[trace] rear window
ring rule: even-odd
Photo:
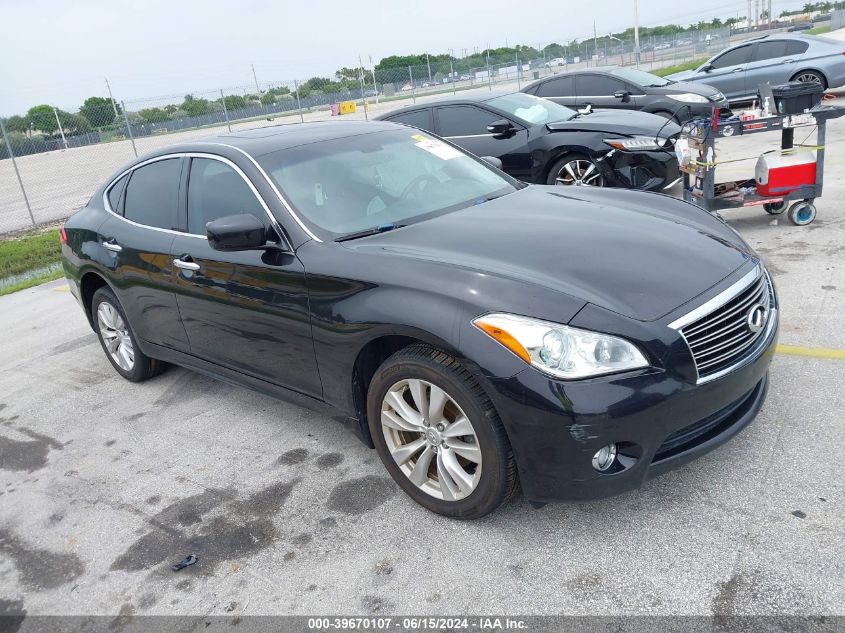
[[[126,188],[124,204],[124,216],[131,221],[148,226],[174,230],[178,228],[178,195],[182,161],[178,157],[154,162],[134,170]]]
[[[129,173],[118,180],[109,190],[107,197],[111,210],[116,213],[121,213],[119,202],[125,186],[129,178]]]
[[[392,122],[399,123],[411,126],[431,132],[433,128],[432,118],[430,109],[424,109],[401,114],[387,119]]]
[[[550,80],[540,85],[534,93],[538,96],[543,97],[564,97],[575,96],[574,79],[571,75]]]

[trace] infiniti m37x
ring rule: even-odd
[[[520,486],[530,502],[591,499],[637,488],[647,479],[717,447],[749,424],[763,404],[778,325],[777,298],[769,275],[751,248],[726,224],[697,207],[665,196],[624,190],[524,185],[453,145],[415,129],[384,122],[329,122],[263,128],[167,148],[133,162],[110,178],[61,231],[64,271],[114,370],[130,381],[148,380],[170,362],[324,410],[345,421],[374,449],[397,484],[422,506],[450,517],[475,518],[493,511]]]

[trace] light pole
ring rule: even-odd
[[[634,43],[634,47],[636,66],[639,70],[640,62],[640,45],[639,38],[638,15],[638,0],[634,0],[634,37],[635,41]]]

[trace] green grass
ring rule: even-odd
[[[60,278],[64,275],[63,269],[58,270],[33,277],[29,279],[7,286],[0,287],[0,296],[6,295],[21,290],[45,283]]]
[[[55,262],[60,262],[61,252],[58,229],[53,228],[48,230],[37,230],[21,235],[0,240],[0,278],[21,273],[46,266]]]
[[[0,280],[12,276],[24,274],[60,262],[61,253],[59,240],[58,229],[37,229],[27,233],[0,239]],[[37,275],[29,279],[25,279],[7,286],[0,286],[0,295],[36,285],[62,276],[62,271],[58,270]]]
[[[695,69],[702,65],[709,58],[700,58],[702,59],[695,60],[685,63],[662,68],[651,71],[654,74],[663,77],[675,73]]]
[[[827,26],[817,27],[803,31],[803,33],[813,35],[820,35],[831,31],[830,25]]]

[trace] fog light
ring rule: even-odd
[[[617,451],[617,447],[615,443],[612,443],[600,449],[592,458],[592,464],[595,469],[601,472],[607,471],[613,464],[616,459]]]

